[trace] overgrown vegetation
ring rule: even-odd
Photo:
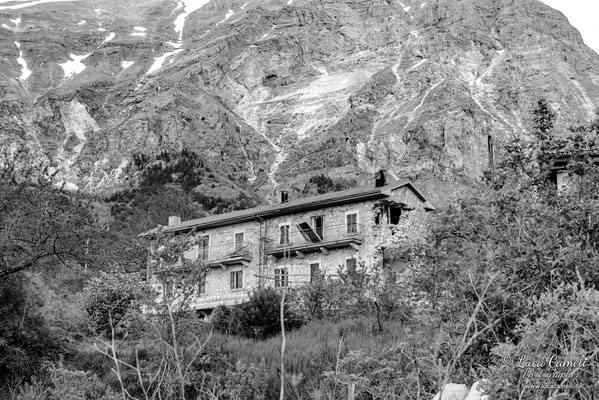
[[[287,293],[283,308],[286,347],[281,361],[280,292],[271,289],[253,292],[250,302],[234,308],[220,307],[206,323],[189,310],[187,300],[164,294],[161,305],[153,302],[146,282],[122,271],[139,271],[147,266],[145,253],[137,253],[131,241],[121,241],[96,220],[89,200],[57,190],[46,184],[28,185],[0,179],[0,320],[0,399],[276,399],[282,390],[288,399],[346,399],[352,390],[356,399],[419,399],[432,397],[447,381],[471,384],[482,377],[489,380],[486,389],[493,399],[542,398],[592,399],[597,391],[599,332],[599,269],[599,154],[596,143],[599,127],[597,120],[559,136],[553,130],[554,112],[541,100],[532,115],[535,125],[534,138],[514,138],[503,145],[494,170],[474,194],[435,216],[427,239],[403,251],[403,273],[392,282],[384,270],[338,270],[335,277],[319,276],[301,290]],[[188,218],[219,210],[212,203],[199,201],[195,190],[212,172],[192,153],[165,155],[151,161],[140,156],[135,164],[142,178],[140,188],[112,196],[114,225],[125,229],[153,228],[159,219],[175,213]],[[154,248],[155,268],[176,263],[179,279],[172,283],[191,296],[206,268],[181,258],[184,239],[167,238]],[[309,191],[326,191],[338,188],[331,179],[323,176],[311,180]],[[569,179],[556,190],[556,168],[565,168]],[[225,207],[243,207],[250,204],[238,199]]]

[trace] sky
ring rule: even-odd
[[[596,22],[599,15],[599,0],[540,0],[544,3],[553,8],[562,12],[568,19],[571,24],[580,32],[586,45],[592,48],[595,52],[599,53],[599,24]]]

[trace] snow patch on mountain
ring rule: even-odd
[[[177,34],[178,32],[178,38],[175,42],[170,41],[166,43],[175,48],[181,48],[183,41],[183,31],[185,23],[186,17],[209,2],[211,0],[179,0],[175,9],[175,11],[183,8],[183,12],[177,16],[174,22],[175,27],[174,29]]]
[[[262,40],[268,37],[276,27],[276,25],[273,25],[270,30],[261,37],[260,40]]]
[[[45,3],[59,2],[72,1],[79,1],[77,0],[37,0],[29,2],[24,2],[22,1],[17,4],[5,6],[0,6],[0,10],[6,10],[19,9],[33,6]],[[10,0],[3,0],[5,1],[0,1],[0,5],[2,3],[12,3],[12,1]]]
[[[227,20],[232,16],[234,15],[234,13],[230,8],[224,18],[224,19],[216,23],[216,27],[217,26],[223,23]]]
[[[59,63],[64,72],[65,79],[71,77],[80,73],[84,71],[86,67],[82,62],[85,58],[92,54],[88,52],[88,54],[80,56],[74,54],[70,54],[71,60],[64,63]]]
[[[405,12],[408,12],[411,8],[411,6],[406,6],[401,2],[398,0],[397,0],[398,4],[402,7]]]
[[[18,64],[22,67],[21,71],[21,75],[19,78],[19,80],[23,81],[27,79],[31,74],[32,72],[28,67],[27,63],[24,58],[23,55],[23,51],[21,50],[21,46],[19,42],[14,42],[16,46],[19,50],[19,56],[17,59]]]
[[[122,61],[121,66],[123,69],[127,69],[128,68],[134,64],[134,61]]]
[[[104,44],[111,41],[112,40],[116,37],[116,34],[113,32],[112,32],[103,40],[102,44]]]
[[[175,55],[184,50],[185,49],[178,49],[171,52],[166,53],[161,56],[154,58],[154,62],[150,68],[146,73],[145,75],[148,75],[153,73],[161,68],[166,60],[168,58]]]
[[[421,65],[427,61],[429,60],[427,59],[423,59],[421,60],[411,67],[408,71],[411,71],[417,68]]]

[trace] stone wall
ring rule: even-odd
[[[235,234],[243,231],[251,259],[249,266],[239,264],[228,266],[210,266],[206,279],[206,293],[199,295],[194,304],[198,308],[212,308],[219,304],[235,304],[247,299],[248,292],[260,286],[262,280],[265,286],[275,286],[275,274],[277,269],[286,268],[288,275],[288,281],[291,286],[297,286],[310,282],[311,264],[319,264],[319,270],[327,275],[336,275],[339,268],[345,269],[347,260],[353,258],[359,263],[363,262],[367,268],[384,267],[384,248],[385,258],[392,261],[407,247],[424,238],[426,231],[428,215],[423,209],[423,202],[410,188],[402,187],[389,193],[386,199],[407,205],[408,210],[403,210],[398,224],[391,224],[385,217],[381,217],[378,224],[375,223],[375,216],[380,205],[379,201],[373,200],[328,207],[281,216],[265,220],[265,237],[260,236],[260,224],[258,220],[241,224],[195,232],[189,240],[190,251],[186,252],[186,258],[197,259],[198,253],[193,247],[201,237],[208,235],[210,251],[208,261],[218,260],[235,250]],[[260,266],[260,241],[264,240],[267,249],[313,245],[301,233],[297,225],[305,221],[314,228],[312,217],[322,216],[324,224],[323,244],[333,241],[343,241],[351,237],[359,237],[363,241],[353,248],[346,240],[342,247],[322,251],[316,247],[310,251],[288,252],[282,257],[269,256],[263,258],[265,264]],[[243,287],[238,289],[230,289],[230,275],[232,271],[243,271]],[[358,235],[348,234],[346,215],[357,213]],[[280,224],[290,224],[290,244],[280,247]]]

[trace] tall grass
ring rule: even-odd
[[[300,328],[286,334],[285,365],[287,398],[311,398],[322,386],[326,380],[325,372],[335,370],[340,359],[346,358],[350,352],[359,350],[370,357],[377,359],[385,357],[390,348],[406,346],[418,351],[428,350],[434,345],[436,334],[433,328],[406,324],[400,321],[387,321],[381,333],[372,325],[372,321],[364,317],[334,323],[329,321],[312,321]],[[267,367],[270,377],[268,393],[275,399],[279,388],[281,339],[280,335],[263,341],[219,334],[215,334],[212,345],[218,347],[230,358],[226,361],[232,366],[239,362],[246,364],[261,364]]]

